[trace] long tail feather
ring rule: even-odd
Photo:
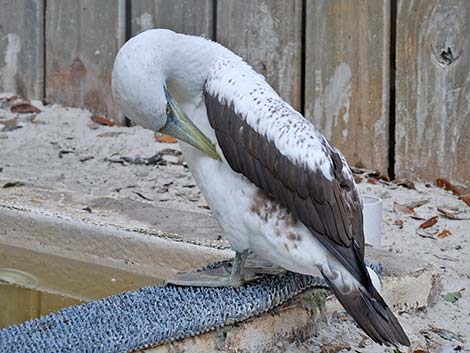
[[[363,288],[354,288],[349,294],[344,294],[336,287],[334,283],[324,276],[325,280],[328,282],[336,297],[348,312],[367,335],[377,343],[389,346],[396,346],[400,345],[409,346],[410,342],[406,334],[397,319],[378,292],[372,285],[367,290]]]

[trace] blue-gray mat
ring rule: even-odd
[[[291,273],[280,276],[265,276],[261,280],[237,289],[231,288],[206,288],[166,286],[153,286],[123,293],[85,304],[66,308],[56,313],[0,330],[0,352],[30,352],[128,352],[208,331],[232,323],[236,323],[274,308],[304,290],[316,286],[325,286],[323,279]]]
[[[129,352],[209,331],[228,324],[239,322],[267,311],[277,306],[306,289],[314,287],[326,287],[324,279],[288,272],[281,276],[265,276],[259,280],[240,288],[208,288],[165,286],[149,286],[136,291],[126,292],[82,305],[69,307],[55,313],[0,330],[0,352],[16,353],[27,352],[88,352],[92,353],[107,352]]]

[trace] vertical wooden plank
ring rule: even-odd
[[[350,164],[357,164],[376,169],[386,174],[388,166],[389,128],[389,69],[390,1],[364,0],[360,1],[338,0],[307,0],[306,27],[305,92],[305,114],[326,136],[334,144],[345,154]]]
[[[397,86],[396,157],[396,171],[398,176],[412,178],[416,177],[426,180],[433,180],[438,177],[443,177],[470,187],[470,15],[470,2],[465,0],[450,0],[446,1],[430,0],[399,0],[397,18],[397,67],[396,82]]]
[[[302,55],[301,51],[302,39],[302,0],[285,1],[281,0],[241,0],[237,1],[225,0],[219,0],[217,6],[217,36],[216,40],[244,58],[258,72],[266,76],[267,80],[279,94],[295,108],[300,110],[301,100],[301,67]]]
[[[88,0],[48,0],[46,11],[46,101],[51,102],[57,102],[70,106],[87,108],[94,113],[104,115],[115,120],[122,120],[117,107],[113,104],[110,84],[113,62],[118,49],[123,44],[125,36],[125,8],[124,0],[102,0],[98,1]]]
[[[0,0],[0,91],[13,92],[32,99],[43,99],[44,73],[44,0]]]
[[[132,33],[136,34],[151,28],[163,28],[170,29],[177,32],[201,36],[212,39],[213,29],[213,0],[142,0],[132,2]]]

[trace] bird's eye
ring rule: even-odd
[[[170,114],[172,110],[169,104],[167,102],[166,110],[166,114],[169,115],[170,115]]]

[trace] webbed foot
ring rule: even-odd
[[[196,272],[180,273],[165,283],[181,286],[214,287],[240,287],[259,278],[259,276],[250,268],[244,267],[249,251],[247,250],[241,253],[237,252],[232,264],[228,263],[214,269],[210,269]]]

